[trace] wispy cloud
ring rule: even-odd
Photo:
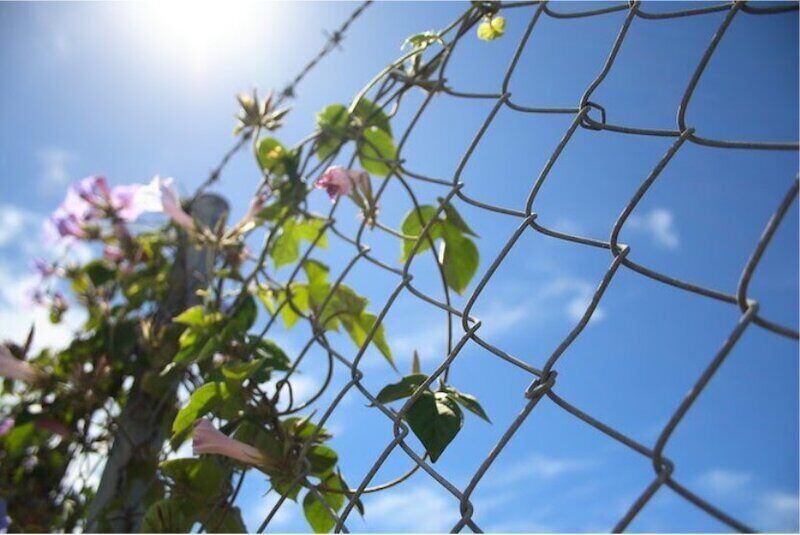
[[[491,300],[484,306],[480,299],[473,315],[483,321],[478,333],[481,338],[496,340],[520,327],[552,319],[554,315],[542,311],[559,311],[562,318],[575,323],[582,317],[590,302],[596,287],[585,279],[577,277],[556,276],[546,280],[543,284],[532,287],[532,296],[522,303],[505,303],[499,300]],[[418,351],[421,359],[442,361],[447,355],[446,346],[446,325],[443,313],[437,316],[431,315],[417,324],[426,326],[416,330],[391,337],[390,344],[399,362],[410,361],[414,350]],[[595,309],[590,322],[595,323],[605,318],[605,311],[599,306]],[[455,341],[462,332],[460,324],[457,320],[455,330]]]
[[[58,348],[65,347],[71,341],[73,332],[81,325],[84,319],[84,314],[73,307],[63,316],[61,323],[53,324],[49,318],[49,312],[41,307],[36,307],[27,302],[28,291],[34,287],[38,279],[32,274],[15,272],[0,264],[0,340],[10,340],[20,344],[32,325],[36,325],[33,348],[37,350],[45,347]]]
[[[459,505],[457,499],[444,490],[437,487],[419,485],[405,489],[400,487],[391,492],[377,494],[374,499],[365,497],[364,502],[366,511],[365,522],[369,531],[420,532],[438,533],[448,531],[458,520]]]
[[[656,245],[662,248],[670,250],[674,250],[678,248],[680,244],[680,239],[674,223],[674,217],[672,212],[663,208],[656,208],[648,212],[632,215],[629,219],[626,226],[632,230],[639,233],[648,235]]]
[[[542,290],[543,301],[560,303],[564,313],[571,321],[579,321],[590,304],[595,288],[590,282],[582,278],[559,276],[546,283]],[[602,320],[606,314],[599,305],[595,310],[590,321],[595,322]]]
[[[800,495],[786,492],[771,492],[764,495],[761,500],[758,515],[760,522],[759,526],[766,531],[785,532],[797,532],[800,528]]]
[[[63,186],[70,180],[69,166],[76,160],[76,156],[73,152],[60,148],[47,148],[39,151],[37,155],[40,167],[40,185],[43,190],[47,191],[54,187]]]
[[[10,205],[0,205],[0,247],[4,246],[19,238],[34,217],[32,213]]]
[[[697,479],[698,486],[715,495],[728,495],[736,493],[744,488],[753,480],[752,473],[726,469],[716,468],[708,471],[700,475]]]
[[[592,463],[586,460],[573,458],[557,458],[535,453],[520,461],[496,468],[487,479],[486,484],[490,486],[504,486],[513,485],[525,481],[548,479],[554,479],[569,474],[583,472],[591,467]]]

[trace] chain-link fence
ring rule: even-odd
[[[798,180],[794,180],[784,198],[779,200],[733,291],[709,288],[655,270],[634,260],[631,246],[618,242],[621,230],[667,166],[686,143],[728,149],[767,151],[797,151],[799,144],[706,138],[700,126],[691,125],[686,116],[699,81],[734,18],[781,16],[798,9],[797,3],[763,5],[734,2],[669,12],[649,10],[638,2],[626,2],[584,11],[558,11],[544,3],[531,2],[509,3],[475,3],[453,22],[440,52],[426,64],[437,67],[423,77],[409,76],[397,63],[377,76],[360,97],[367,95],[392,117],[398,113],[405,93],[421,86],[427,93],[398,140],[396,158],[382,160],[392,172],[375,190],[376,204],[393,180],[400,185],[425,224],[414,188],[415,181],[442,188],[437,214],[442,213],[446,203],[457,201],[516,220],[519,225],[479,277],[463,308],[454,307],[443,273],[442,293],[436,296],[417,288],[411,266],[423,256],[412,254],[402,267],[389,265],[372,254],[365,235],[370,223],[364,219],[354,236],[339,228],[335,218],[341,203],[335,203],[328,214],[308,214],[326,221],[323,230],[305,251],[286,280],[278,281],[263,269],[261,275],[273,288],[282,290],[289,296],[261,329],[262,338],[275,328],[282,307],[292,307],[290,286],[302,271],[302,264],[317,249],[323,232],[330,231],[355,251],[332,285],[321,310],[357,264],[366,264],[397,277],[397,284],[377,314],[377,321],[358,351],[351,355],[335,349],[315,316],[294,310],[308,322],[312,335],[303,346],[286,378],[279,382],[275,398],[285,390],[290,400],[282,415],[296,413],[316,403],[330,382],[334,366],[349,370],[349,379],[319,416],[318,426],[323,427],[348,393],[354,390],[384,415],[395,436],[380,452],[358,486],[348,490],[345,507],[339,512],[328,510],[337,520],[336,531],[348,531],[347,521],[361,495],[392,488],[421,469],[453,496],[453,507],[459,509],[460,517],[451,530],[482,531],[475,519],[473,496],[482,479],[535,408],[545,398],[568,413],[651,461],[655,476],[613,528],[623,532],[642,509],[664,486],[736,531],[754,530],[686,487],[673,476],[675,465],[664,453],[672,435],[747,328],[753,326],[797,341],[799,333],[791,326],[782,325],[759,313],[759,303],[748,294],[748,286],[770,241],[798,193]],[[557,363],[583,331],[621,267],[679,290],[738,307],[741,316],[684,399],[680,401],[653,445],[645,445],[589,414],[590,408],[579,408],[557,394]],[[524,234],[532,232],[581,246],[609,251],[612,260],[579,321],[539,368],[481,338],[481,320],[471,313],[486,287]],[[525,395],[526,404],[485,458],[463,489],[455,486],[405,440],[410,430],[402,417],[432,382],[444,379],[466,345],[475,343],[531,379],[526,391],[502,395]],[[538,222],[536,197],[578,129],[673,139],[671,146],[631,195],[605,241],[547,228]],[[724,11],[724,17],[701,57],[680,101],[675,129],[663,130],[606,122],[606,109],[591,99],[613,69],[631,27],[639,19],[663,21],[705,15]],[[617,12],[627,13],[604,63],[575,106],[543,107],[517,102],[508,89],[536,27],[544,17],[571,19],[600,16]],[[523,204],[517,207],[495,206],[466,195],[461,175],[490,125],[503,108],[535,119],[542,114],[559,114],[573,119],[533,184]],[[398,411],[385,406],[365,385],[362,358],[375,333],[401,294],[408,294],[443,311],[447,322],[448,352],[427,379]],[[494,103],[450,177],[429,177],[407,168],[404,148],[431,103],[442,94],[468,102],[489,101]],[[531,5],[533,13],[495,93],[465,93],[447,84],[448,64],[459,48],[459,43],[486,15]],[[294,400],[289,380],[315,347],[327,355],[327,378],[321,391],[307,400]],[[399,449],[413,462],[413,468],[396,480],[374,484],[375,476],[391,454]],[[309,185],[336,155],[313,164],[310,149],[300,168]],[[334,33],[321,54],[279,95],[292,98],[294,85],[340,40],[342,30]],[[246,144],[243,137],[213,172],[205,186],[216,181],[231,156]],[[262,533],[286,502],[285,496],[278,499],[257,530]],[[414,253],[433,238],[428,234],[435,218],[429,219],[415,245]],[[241,473],[230,502],[236,501],[245,473]],[[441,274],[443,265],[431,246],[431,256]],[[381,229],[400,241],[408,238],[385,227]],[[316,138],[312,135],[297,146],[311,147]],[[346,26],[365,9],[363,4],[347,22]],[[325,504],[325,498],[314,488],[309,489]],[[302,484],[302,474],[293,484]]]
[[[437,209],[441,212],[446,202],[459,200],[470,205],[517,219],[519,225],[482,275],[462,310],[452,307],[446,284],[440,297],[416,289],[412,272],[413,255],[400,270],[372,256],[364,239],[365,221],[354,237],[338,230],[335,220],[336,204],[326,218],[328,229],[353,246],[355,253],[334,284],[331,294],[358,262],[365,262],[397,276],[398,283],[378,314],[378,322],[357,354],[348,355],[335,351],[312,316],[307,318],[314,333],[295,362],[294,371],[315,344],[325,349],[331,361],[350,370],[350,379],[321,416],[319,424],[323,426],[348,392],[355,389],[384,414],[394,430],[394,439],[381,451],[357,488],[351,489],[346,506],[338,515],[337,530],[347,531],[347,520],[360,495],[381,490],[398,483],[421,469],[451,494],[460,510],[460,519],[451,529],[481,531],[473,518],[475,511],[471,498],[484,475],[540,401],[545,397],[562,409],[650,460],[656,475],[613,528],[622,532],[661,488],[666,487],[735,530],[750,531],[754,530],[687,488],[673,477],[674,464],[663,454],[671,436],[745,330],[752,325],[795,340],[799,335],[792,327],[779,324],[759,314],[759,303],[748,295],[748,285],[772,237],[799,191],[796,179],[765,228],[741,274],[739,286],[731,293],[705,287],[659,272],[633,260],[630,246],[618,242],[620,232],[644,196],[686,142],[720,148],[774,151],[797,150],[799,144],[709,138],[687,121],[687,112],[697,85],[734,17],[775,16],[799,9],[796,3],[765,6],[735,2],[671,12],[650,12],[636,1],[579,12],[559,12],[542,2],[536,7],[496,93],[480,94],[461,92],[445,83],[448,63],[457,50],[459,42],[488,12],[521,7],[531,2],[476,5],[454,23],[455,35],[445,46],[435,75],[428,82],[428,93],[400,138],[396,158],[384,162],[392,167],[391,177],[378,186],[375,197],[379,200],[391,179],[399,182],[417,210],[420,205],[414,194],[413,181],[422,181],[442,187],[442,198]],[[557,363],[584,329],[620,268],[626,268],[679,290],[724,302],[740,309],[742,315],[685,398],[679,404],[653,446],[644,445],[594,417],[557,394]],[[525,232],[535,232],[582,246],[608,250],[612,260],[581,319],[539,369],[480,337],[481,320],[470,314],[488,283]],[[404,440],[410,432],[402,417],[429,384],[445,376],[465,346],[474,342],[531,377],[531,384],[524,394],[528,401],[463,489],[455,486]],[[637,136],[660,136],[674,139],[670,148],[632,195],[610,232],[608,242],[549,229],[537,223],[536,196],[578,128],[600,131],[604,130]],[[715,12],[725,12],[724,19],[706,48],[684,92],[677,113],[676,129],[660,130],[607,123],[605,109],[590,99],[612,70],[631,26],[638,19],[663,20],[700,16]],[[620,11],[628,13],[601,70],[573,107],[556,108],[538,107],[516,102],[509,91],[509,84],[532,35],[542,17],[568,19],[599,16]],[[516,208],[493,206],[464,194],[461,174],[489,126],[502,108],[536,116],[540,114],[564,114],[574,118],[533,185],[523,206]],[[403,291],[446,312],[450,339],[448,354],[415,394],[397,412],[380,403],[363,384],[362,357],[376,329]],[[450,178],[427,177],[406,168],[403,148],[431,102],[441,93],[465,100],[494,100],[494,105]],[[391,69],[374,82],[374,100],[394,116],[404,92],[417,82]],[[376,473],[394,450],[402,449],[414,463],[414,468],[398,480],[372,486]],[[278,500],[259,528],[263,532],[286,499]],[[306,169],[305,178],[313,181],[322,165]],[[300,264],[280,287],[287,288],[300,271]],[[416,245],[417,250],[432,224],[430,219]],[[308,406],[314,399],[289,408],[293,412]],[[264,335],[274,326],[274,318],[264,327]],[[303,260],[316,248],[316,241],[306,251]]]

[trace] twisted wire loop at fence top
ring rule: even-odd
[[[715,139],[702,136],[702,125],[691,125],[692,96],[718,46],[735,17],[776,16],[799,9],[797,3],[765,6],[734,2],[667,12],[649,12],[638,2],[626,2],[579,12],[560,12],[543,3],[529,2],[474,4],[447,29],[453,32],[438,55],[435,78],[426,82],[427,93],[398,142],[396,157],[390,159],[376,158],[391,168],[391,173],[376,190],[375,198],[378,202],[392,179],[398,183],[425,224],[412,184],[415,180],[444,188],[434,217],[429,218],[402,269],[391,266],[372,256],[363,238],[369,222],[364,219],[354,237],[338,229],[335,216],[339,203],[335,203],[328,214],[307,214],[326,222],[316,240],[309,245],[286,281],[276,281],[263,267],[263,259],[253,277],[287,294],[261,332],[262,337],[272,329],[283,306],[293,307],[290,285],[301,271],[301,265],[317,247],[323,232],[328,230],[355,249],[355,253],[337,277],[320,309],[327,303],[357,263],[365,262],[399,279],[379,313],[373,327],[354,356],[344,355],[332,347],[316,317],[293,310],[309,324],[312,334],[284,379],[278,383],[275,399],[285,390],[290,401],[283,414],[293,413],[310,406],[330,383],[333,366],[345,366],[351,376],[322,414],[317,425],[323,426],[349,391],[358,391],[391,422],[394,435],[355,489],[345,489],[346,504],[338,514],[329,506],[329,513],[337,520],[336,531],[348,532],[346,522],[361,495],[397,485],[421,469],[451,494],[459,507],[460,517],[451,529],[456,533],[466,528],[479,533],[471,498],[483,477],[538,404],[546,398],[560,408],[651,461],[655,476],[613,528],[622,532],[658,491],[665,486],[709,515],[738,531],[754,531],[677,481],[674,463],[664,455],[671,436],[745,331],[753,325],[774,334],[796,340],[799,334],[793,327],[779,324],[761,313],[758,302],[748,294],[748,286],[772,237],[798,194],[798,179],[794,178],[743,269],[736,292],[730,293],[666,275],[633,260],[633,247],[619,242],[619,235],[627,220],[669,163],[687,142],[711,148],[770,151],[798,150],[798,142]],[[557,395],[557,364],[588,323],[621,267],[667,285],[737,307],[742,313],[727,338],[671,416],[651,449]],[[611,255],[610,263],[580,320],[539,368],[480,338],[481,321],[470,313],[486,287],[522,235],[530,231],[575,244],[607,250]],[[463,348],[473,342],[529,375],[530,385],[521,395],[523,407],[462,490],[456,487],[405,441],[409,430],[402,417],[433,381],[443,381]],[[612,227],[608,242],[548,228],[537,222],[536,197],[578,128],[631,135],[674,138],[670,147],[633,194]],[[607,122],[606,108],[590,99],[614,67],[632,25],[725,12],[724,17],[699,61],[679,103],[675,129],[657,129],[649,125],[620,125]],[[574,106],[542,107],[516,101],[509,88],[520,58],[542,17],[565,19],[596,17],[619,12],[627,13],[603,66]],[[571,123],[546,162],[522,207],[495,206],[468,196],[461,174],[498,112],[504,108],[526,114],[561,114],[573,117]],[[384,405],[361,383],[365,373],[358,366],[375,333],[399,296],[405,292],[442,311],[447,324],[447,357],[397,412]],[[446,204],[455,198],[477,208],[518,219],[520,223],[477,282],[463,309],[453,307],[446,283],[439,297],[415,288],[411,267],[424,242],[433,244],[429,231]],[[429,177],[409,169],[403,157],[405,144],[433,99],[440,93],[464,100],[493,100],[494,104],[474,136],[450,178]],[[527,7],[533,12],[496,93],[468,93],[448,86],[445,73],[459,42],[489,12]],[[309,399],[296,404],[288,380],[314,347],[322,350],[327,360],[327,375],[323,388]],[[396,116],[404,95],[417,84],[390,67],[375,78],[359,96],[367,94],[390,116]],[[400,448],[412,462],[409,471],[389,483],[373,484],[373,479],[390,454]],[[337,152],[312,165],[310,149],[301,165],[303,178],[310,183],[326,165],[338,157]],[[263,532],[287,498],[280,496],[258,529]],[[402,236],[378,225],[374,228],[403,240]],[[431,257],[441,272],[442,266],[432,246]],[[303,140],[298,146],[311,146],[314,136]],[[293,485],[302,484],[305,476],[301,471]],[[309,491],[326,504],[317,488]],[[274,233],[265,238],[265,251]],[[229,500],[236,500],[239,486]]]

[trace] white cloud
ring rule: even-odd
[[[761,500],[758,515],[760,522],[760,527],[766,531],[783,532],[797,532],[800,526],[800,495],[784,492],[769,492]]]
[[[60,324],[52,324],[49,319],[49,314],[47,310],[41,307],[36,307],[27,302],[28,291],[38,282],[34,274],[23,274],[11,272],[0,263],[0,340],[10,340],[17,343],[23,343],[31,326],[35,324],[35,334],[32,349],[37,350],[45,347],[58,348],[63,348],[71,341],[73,332],[78,329],[84,319],[84,313],[72,308],[64,315]]]
[[[38,151],[37,156],[40,166],[40,185],[45,192],[54,187],[65,185],[70,179],[69,167],[76,159],[75,154],[70,151],[59,148],[49,148]]]
[[[656,208],[648,212],[632,215],[627,222],[627,226],[637,232],[649,235],[656,245],[665,249],[674,250],[678,248],[680,244],[680,238],[674,224],[674,217],[672,212],[663,208]]]
[[[276,492],[263,493],[263,491],[252,490],[251,492],[242,492],[243,499],[236,504],[241,508],[243,520],[251,533],[255,531],[272,510],[279,498]],[[269,526],[273,528],[285,527],[297,518],[300,505],[289,500],[285,500],[270,521]],[[246,477],[248,479],[257,478],[258,482],[246,481],[245,488],[251,482],[256,489],[270,489],[270,484],[266,478],[254,471],[250,471]]]
[[[697,480],[697,484],[709,492],[717,495],[732,494],[741,490],[752,481],[752,473],[716,468],[708,471],[700,475]]]
[[[312,395],[316,393],[321,385],[320,381],[316,378],[299,372],[294,372],[289,379],[293,401],[295,406],[308,400]],[[289,398],[288,386],[284,386],[281,391],[281,395],[279,403],[279,408],[286,408]],[[274,395],[275,391],[275,381],[271,381],[264,386],[266,394],[270,396]]]
[[[366,512],[364,519],[369,531],[420,532],[439,533],[449,531],[459,519],[459,503],[457,499],[442,488],[419,485],[406,489],[402,486],[385,493],[379,493],[373,497],[365,496],[363,500]]]
[[[565,217],[558,217],[551,227],[554,230],[563,233],[573,235],[583,235],[584,231],[582,225],[573,219]]]
[[[581,319],[589,305],[596,289],[593,285],[586,280],[581,278],[558,276],[547,283],[542,290],[542,299],[546,302],[551,302],[558,299],[563,303],[562,308],[564,314],[572,321],[576,322]],[[604,310],[598,305],[589,322],[598,322],[606,316]]]
[[[506,486],[515,484],[525,481],[557,478],[572,473],[584,471],[591,467],[591,463],[582,459],[562,458],[556,458],[534,453],[522,461],[498,467],[487,478],[486,484],[490,486]]]
[[[0,246],[4,246],[22,237],[22,235],[38,218],[34,213],[9,205],[0,205]]]
[[[480,299],[472,315],[482,320],[482,324],[477,333],[483,340],[495,340],[523,325],[529,325],[550,319],[552,315],[541,312],[545,310],[560,310],[563,318],[573,322],[580,320],[589,304],[596,288],[587,280],[575,277],[556,276],[534,289],[530,298],[522,303],[508,304],[498,300],[489,301],[485,307]],[[434,315],[428,315],[417,323],[426,327],[392,337],[389,341],[398,362],[410,362],[414,351],[418,351],[420,359],[440,362],[447,356],[446,345],[446,324],[444,312]],[[605,316],[604,310],[598,305],[591,318],[590,324],[602,320]],[[463,333],[459,318],[454,319],[454,344]]]

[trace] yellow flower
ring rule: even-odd
[[[491,41],[500,37],[504,34],[506,23],[505,17],[495,17],[491,18],[487,16],[482,23],[478,26],[477,33],[478,37],[482,40]]]

